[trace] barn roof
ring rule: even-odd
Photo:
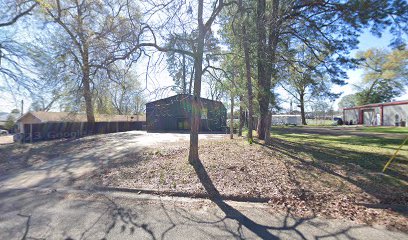
[[[347,108],[343,108],[343,110],[350,110],[363,108],[372,107],[386,106],[399,105],[408,104],[408,100],[404,100],[400,101],[389,102],[381,103],[377,103],[364,105],[352,107]]]
[[[174,99],[190,99],[194,96],[193,95],[185,94],[178,94],[173,96],[161,99],[146,103],[146,105],[155,104],[163,101],[164,102]],[[200,97],[201,101],[213,102],[214,103],[223,106],[225,108],[224,104],[220,101],[213,100]]]
[[[86,114],[79,113],[63,112],[47,112],[39,111],[37,112],[29,112],[25,114],[17,120],[17,122],[21,121],[30,115],[38,119],[42,122],[86,122],[87,120]],[[100,114],[96,114],[95,117],[96,122],[110,122],[110,121],[114,122],[119,121],[145,121],[146,119],[145,115],[116,115]],[[130,118],[133,117],[133,119]]]

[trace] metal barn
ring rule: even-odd
[[[185,131],[190,130],[190,126],[192,107],[192,102],[193,96],[185,94],[179,94],[174,96],[147,103],[146,106],[146,122],[148,131]],[[226,121],[227,111],[222,102],[201,98],[201,112],[200,131],[223,131],[226,126]]]
[[[368,126],[407,126],[406,122],[408,118],[408,100],[406,101],[401,101],[382,103],[359,106],[348,108],[343,108],[343,118],[346,124],[358,124]]]

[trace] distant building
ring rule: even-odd
[[[179,94],[174,96],[147,103],[146,106],[146,123],[148,131],[177,131],[190,130],[190,124],[192,113],[192,102],[193,96],[185,94]],[[225,129],[226,125],[226,121],[227,111],[222,102],[201,98],[201,112],[200,131],[221,131]]]
[[[87,122],[87,118],[86,114],[79,113],[61,112],[43,112],[29,112],[17,119],[16,123],[19,130],[22,134],[24,128],[24,124],[48,123],[63,122]],[[145,122],[146,120],[145,115],[117,115],[99,114],[95,114],[95,122],[123,122],[132,121]]]
[[[291,114],[287,115],[281,114],[275,114],[277,115],[272,115],[271,124],[274,125],[293,125],[297,126],[298,125],[302,125],[301,115],[297,115]]]
[[[343,109],[343,119],[346,124],[357,124],[369,126],[406,126],[406,122],[408,118],[408,100],[404,101],[400,101],[383,103],[371,104]]]

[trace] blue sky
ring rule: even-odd
[[[360,36],[359,41],[358,49],[352,51],[350,55],[354,56],[358,51],[364,51],[371,48],[389,48],[388,46],[392,39],[392,35],[390,33],[386,32],[379,38],[373,35],[367,30]],[[347,95],[356,92],[352,84],[357,84],[361,80],[361,76],[363,71],[359,69],[353,70],[347,70],[348,79],[346,81],[348,85],[340,86],[335,86],[332,90],[336,93],[343,93],[341,96]],[[283,99],[290,99],[291,97],[286,91],[281,88],[276,90]],[[408,92],[395,99],[398,100],[404,100],[408,99]],[[289,101],[282,103],[282,107],[289,110]],[[335,101],[333,106],[336,111],[338,103],[340,101],[341,97]]]
[[[354,54],[358,51],[362,51],[366,50],[370,48],[389,48],[388,46],[392,39],[392,35],[390,33],[386,32],[385,32],[381,38],[374,36],[367,30],[360,38],[359,49],[352,52],[352,54]],[[362,70],[354,70],[352,71],[348,71],[348,78],[347,85],[340,87],[341,91],[345,92],[344,93],[343,95],[349,94],[355,92],[352,85],[360,81],[362,73]],[[408,99],[408,92],[404,92],[406,93],[399,97],[395,99],[397,100]]]

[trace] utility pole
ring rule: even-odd
[[[20,113],[22,117],[23,114],[24,104],[24,100],[21,100],[21,110]]]
[[[290,100],[290,107],[289,114],[292,114],[293,111],[292,100]]]

